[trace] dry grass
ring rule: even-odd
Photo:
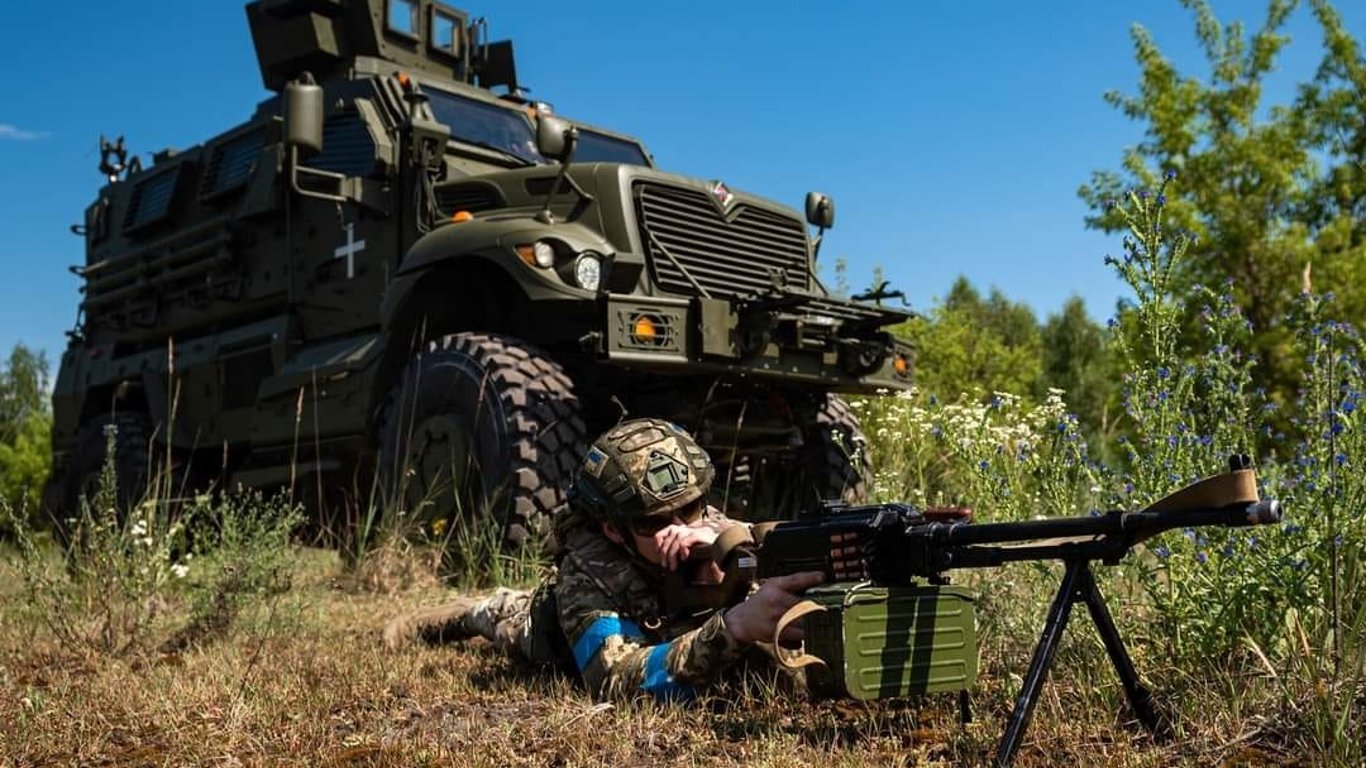
[[[954,697],[874,704],[793,701],[762,685],[732,685],[691,710],[640,703],[597,705],[568,678],[543,676],[475,641],[462,647],[418,648],[395,654],[380,651],[377,633],[385,620],[403,609],[440,598],[429,590],[408,590],[397,595],[357,591],[340,578],[335,555],[306,550],[288,592],[250,607],[222,640],[181,653],[113,659],[62,649],[17,607],[14,573],[0,563],[0,762],[7,766],[88,765],[444,765],[503,766],[677,765],[724,766],[978,765],[989,762],[1028,657],[1028,647],[1013,647],[1004,629],[983,647],[987,657],[975,696],[976,722],[964,728],[957,723]],[[1157,744],[1126,718],[1113,676],[1095,654],[1090,632],[1075,632],[1060,654],[1058,673],[1046,689],[1018,764],[1025,766],[1291,765],[1300,762],[1286,748],[1270,749],[1263,729],[1247,736],[1248,724],[1230,712],[1219,687],[1188,680],[1179,685],[1184,710],[1178,738]]]

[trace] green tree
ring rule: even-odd
[[[908,323],[902,331],[916,346],[916,377],[922,390],[950,399],[963,392],[977,391],[985,394],[998,391],[1029,395],[1038,391],[1041,369],[1041,338],[1037,320],[1027,305],[1012,302],[995,288],[986,299],[965,277],[959,276],[947,296],[924,316]]]
[[[0,370],[0,496],[16,511],[25,508],[34,512],[49,469],[51,420],[48,398],[48,366],[45,356],[20,343],[13,348],[7,362]]]
[[[1086,224],[1110,232],[1126,232],[1124,221],[1105,206],[1129,188],[1155,189],[1164,174],[1179,173],[1178,192],[1167,202],[1168,222],[1197,236],[1175,280],[1178,292],[1188,294],[1197,282],[1231,291],[1253,325],[1255,354],[1274,395],[1282,404],[1292,401],[1299,361],[1293,358],[1284,318],[1312,272],[1314,288],[1335,290],[1347,320],[1366,320],[1366,226],[1363,222],[1363,196],[1366,192],[1366,68],[1357,42],[1344,30],[1339,15],[1328,0],[1312,0],[1309,4],[1325,36],[1324,56],[1313,81],[1300,85],[1291,104],[1264,105],[1263,86],[1288,38],[1281,31],[1297,4],[1294,0],[1271,0],[1263,24],[1249,36],[1240,22],[1222,26],[1205,0],[1180,0],[1193,12],[1196,32],[1209,67],[1208,79],[1178,72],[1143,26],[1135,25],[1132,34],[1141,74],[1137,94],[1108,93],[1105,100],[1146,127],[1143,140],[1123,152],[1120,171],[1099,171],[1078,192],[1094,209]],[[1125,245],[1142,239],[1129,231]],[[1193,328],[1198,321],[1193,306],[1189,322]]]
[[[1089,318],[1082,298],[1074,296],[1066,302],[1060,312],[1050,314],[1041,331],[1042,347],[1042,386],[1063,389],[1068,406],[1076,413],[1095,446],[1099,449],[1115,432],[1118,407],[1114,401],[1118,372],[1108,348],[1106,330]]]

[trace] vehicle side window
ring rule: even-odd
[[[359,115],[353,112],[333,114],[324,121],[323,148],[321,152],[305,160],[304,164],[312,168],[350,176],[362,176],[373,172],[376,162],[376,145],[366,125]]]

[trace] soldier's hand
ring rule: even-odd
[[[716,531],[709,526],[698,524],[687,525],[681,524],[672,524],[655,533],[655,542],[660,553],[662,564],[666,569],[672,571],[677,569],[681,563],[687,560],[692,549],[699,544],[706,545],[714,543],[718,535]]]
[[[735,639],[744,642],[767,641],[772,639],[779,620],[785,612],[799,601],[801,592],[824,581],[824,574],[820,572],[802,572],[768,579],[761,584],[759,589],[742,602],[728,610],[723,617],[728,630]],[[801,626],[794,623],[785,630],[783,640],[796,642],[802,639]]]

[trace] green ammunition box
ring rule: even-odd
[[[807,667],[807,682],[813,694],[829,697],[850,697],[864,700],[963,690],[971,686],[977,673],[974,598],[965,588],[946,586],[881,587],[864,584],[843,583],[813,588],[805,596],[827,609],[805,617],[805,651],[827,662]]]

